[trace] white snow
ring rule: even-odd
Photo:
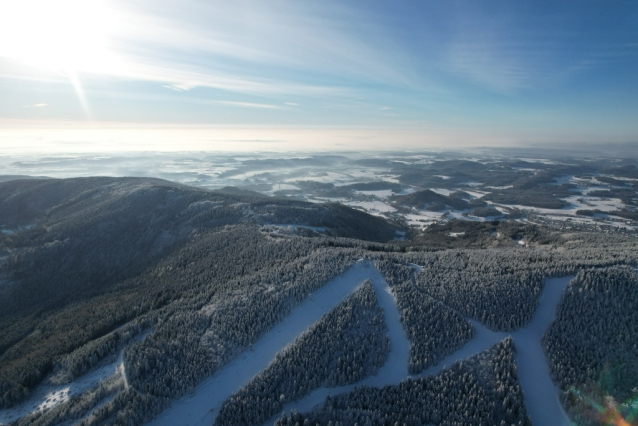
[[[516,360],[519,380],[523,389],[526,407],[534,425],[555,425],[559,426],[571,424],[559,400],[557,387],[551,380],[547,363],[540,341],[549,325],[554,321],[557,306],[565,289],[573,277],[566,277],[547,279],[545,288],[540,298],[539,307],[531,323],[513,334],[513,336],[517,351]]]
[[[453,193],[457,191],[455,190],[451,190],[443,188],[431,188],[431,191],[441,195],[448,196]]]
[[[371,273],[372,268],[366,262],[356,264],[347,271],[327,284],[321,289],[309,296],[307,300],[293,311],[288,317],[263,337],[248,350],[197,387],[192,394],[173,402],[171,407],[150,424],[158,426],[179,424],[184,425],[209,425],[213,423],[223,402],[234,393],[240,389],[254,376],[264,369],[274,359],[276,354],[292,343],[296,337],[303,333],[326,313],[356,289]],[[405,361],[407,369],[407,356]]]
[[[351,207],[360,208],[364,210],[370,214],[377,215],[383,213],[392,212],[396,210],[395,208],[381,201],[344,201],[341,203]]]
[[[332,388],[319,388],[300,400],[286,404],[283,411],[291,411],[296,408],[299,412],[306,412],[325,400],[327,396],[332,396],[351,391],[356,386],[368,385],[369,386],[382,387],[386,385],[396,385],[408,377],[408,365],[410,345],[401,322],[395,299],[387,283],[375,267],[366,262],[365,266],[369,275],[365,277],[370,279],[374,288],[379,304],[384,309],[384,316],[388,329],[388,336],[390,340],[391,348],[386,364],[378,370],[377,374],[351,385]],[[282,412],[267,421],[264,425],[272,425]]]
[[[463,191],[470,195],[475,197],[476,198],[481,198],[485,195],[490,193],[491,192],[484,191],[480,191],[474,190],[474,191],[463,189],[461,190]]]
[[[81,393],[95,386],[101,381],[117,373],[120,367],[121,360],[119,357],[118,360],[88,373],[69,384],[56,386],[52,385],[40,385],[33,389],[28,399],[24,402],[12,408],[0,410],[0,424],[6,424],[35,411],[45,411],[57,405],[66,401],[71,397]]]
[[[373,196],[383,199],[388,198],[394,194],[392,190],[372,190],[370,191],[356,191],[356,193],[364,195]]]
[[[492,331],[474,320],[470,320],[475,330],[475,336],[471,341],[458,351],[445,358],[438,365],[431,367],[416,377],[422,377],[437,374],[442,370],[456,362],[482,352],[510,335],[513,337],[517,352],[516,359],[518,377],[524,393],[526,408],[534,425],[547,425],[566,426],[571,424],[558,399],[558,390],[555,384],[551,381],[547,364],[540,340],[547,328],[555,318],[556,308],[566,287],[573,276],[546,279],[545,287],[539,301],[539,306],[533,320],[525,327],[513,333],[499,332]]]
[[[513,188],[513,185],[508,185],[506,186],[486,186],[486,188],[495,189],[499,190]]]
[[[465,235],[465,232],[451,232],[447,234],[447,235],[451,237],[455,237]]]
[[[101,380],[102,381],[116,374],[121,374],[124,380],[125,387],[128,387],[126,376],[122,359],[122,350],[114,362],[104,365],[89,372],[75,380],[72,383],[63,385],[54,385],[42,384],[33,389],[28,399],[21,404],[9,409],[0,410],[0,425],[13,421],[35,411],[46,411],[58,405],[67,401],[73,396],[77,395],[97,386]],[[152,328],[149,328],[136,336],[133,340],[135,342],[143,340],[146,336],[152,332]]]
[[[288,190],[298,190],[301,189],[297,186],[290,184],[284,183],[280,183],[278,184],[273,184],[271,191]]]

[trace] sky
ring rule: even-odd
[[[325,150],[483,146],[594,145],[623,142],[638,143],[638,4],[634,1],[375,1],[323,1],[63,0],[0,0],[0,155],[15,152],[132,151]]]

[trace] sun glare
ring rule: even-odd
[[[11,59],[42,70],[50,70],[73,74],[79,72],[93,72],[107,66],[110,56],[109,47],[112,37],[116,34],[119,20],[117,10],[105,0],[11,0],[3,3],[0,15],[0,57]]]

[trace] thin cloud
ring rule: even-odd
[[[35,107],[36,108],[45,107],[48,105],[45,103],[36,103],[38,104],[29,105],[22,107],[25,108],[31,108]]]
[[[279,106],[269,104],[253,103],[247,102],[227,101],[219,101],[216,103],[233,106],[240,107],[250,108],[269,109],[281,109],[281,107]]]
[[[258,1],[238,4],[219,1],[205,2],[191,1],[166,3],[160,8],[153,2],[143,0],[135,3],[112,2],[104,15],[102,26],[110,30],[98,35],[109,38],[100,51],[89,59],[73,57],[73,52],[67,52],[74,73],[133,81],[158,82],[170,90],[186,91],[199,86],[246,94],[289,94],[317,96],[344,94],[341,87],[356,81],[355,75],[369,82],[405,81],[401,64],[385,60],[381,33],[371,26],[358,21],[362,12],[349,9],[337,3],[308,6],[297,2],[275,1],[266,6]],[[39,61],[38,66],[57,66],[59,61]],[[0,55],[12,59],[11,54],[0,49]],[[300,77],[311,70],[317,77]],[[398,48],[394,48],[395,57],[399,57]]]

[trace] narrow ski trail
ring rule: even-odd
[[[197,387],[192,394],[172,402],[171,406],[149,425],[155,426],[190,425],[212,425],[223,402],[242,387],[254,376],[267,367],[277,354],[315,323],[326,313],[337,305],[367,279],[374,268],[365,263],[357,263],[343,274],[329,282],[319,290],[312,294],[286,318],[265,335],[248,350],[243,353]]]
[[[175,402],[154,421],[149,424],[154,426],[175,425],[210,425],[214,423],[222,403],[245,385],[253,377],[268,366],[275,356],[350,294],[367,278],[372,282],[379,304],[383,308],[391,345],[391,350],[386,363],[376,374],[352,385],[333,388],[319,388],[300,400],[286,404],[283,411],[289,412],[295,409],[301,412],[308,411],[328,397],[343,394],[363,385],[379,387],[397,384],[409,377],[424,377],[437,374],[454,363],[480,353],[509,336],[513,337],[517,349],[516,362],[528,412],[534,425],[551,424],[560,426],[571,424],[558,399],[558,390],[549,377],[549,371],[540,340],[550,323],[554,320],[556,308],[563,291],[572,277],[548,278],[535,316],[527,326],[514,333],[494,332],[474,320],[470,320],[476,331],[474,338],[462,348],[418,375],[409,376],[407,370],[410,346],[401,322],[395,299],[387,283],[378,270],[369,262],[360,262],[310,296],[287,317],[250,348],[200,385],[190,394]],[[278,413],[263,425],[271,425],[282,413]]]

